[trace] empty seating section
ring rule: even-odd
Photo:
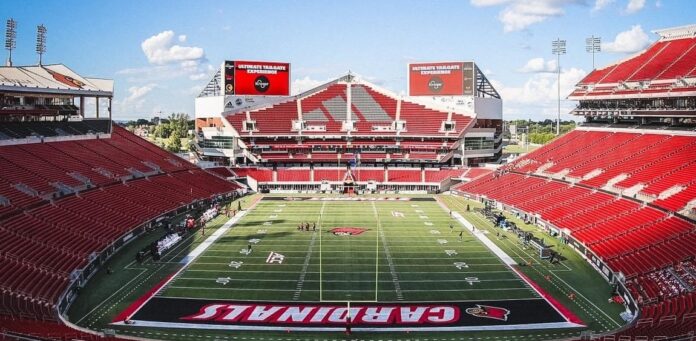
[[[491,169],[483,168],[467,168],[462,175],[463,178],[466,178],[472,180],[481,176],[483,176],[491,173],[492,171]]]
[[[279,169],[277,173],[277,181],[284,182],[282,181],[289,182],[310,182],[310,171],[307,167],[303,169]]]
[[[238,168],[232,168],[232,170],[236,175],[240,177],[244,177],[249,176],[260,182],[267,182],[272,181],[272,169],[252,168],[242,168],[236,167]]]
[[[679,59],[672,61],[674,62],[661,72],[658,76],[659,79],[671,79],[679,77],[683,77],[687,76],[691,73],[693,73],[694,67],[694,60],[696,60],[696,43],[692,42],[691,46],[685,50]]]
[[[601,83],[615,83],[628,80],[631,75],[642,67],[647,62],[658,55],[668,43],[666,42],[658,42],[650,47],[642,53],[628,60],[621,63],[614,69],[601,79]]]
[[[323,180],[328,181],[342,181],[346,172],[345,168],[341,168],[335,167],[337,168],[314,168],[314,181],[318,182]]]
[[[685,189],[675,194],[663,199],[658,199],[652,202],[655,205],[666,208],[672,211],[676,212],[682,210],[688,203],[696,198],[696,180],[692,180]]]
[[[359,168],[352,173],[356,181],[369,181],[384,182],[384,168]]]
[[[388,182],[407,182],[412,183],[421,182],[421,175],[420,170],[416,169],[404,169],[392,168],[394,169],[389,169],[388,174]]]
[[[684,55],[687,50],[691,48],[696,40],[692,39],[678,39],[680,40],[667,41],[663,49],[640,67],[629,79],[629,81],[638,81],[651,80],[657,77],[668,66],[674,62],[679,60],[680,57]]]
[[[425,169],[425,182],[440,182],[446,179],[453,178],[460,178],[462,174],[466,170],[458,169],[445,169],[435,170]]]
[[[225,178],[229,177],[233,177],[236,175],[229,168],[225,167],[214,167],[210,168],[207,168],[206,170],[219,175]]]
[[[246,111],[235,112],[226,117],[229,123],[241,134],[243,139],[267,136],[313,136],[331,134],[347,134],[347,129],[344,124],[349,118],[353,125],[351,136],[369,136],[386,135],[397,136],[392,124],[398,118],[406,123],[405,130],[400,133],[401,136],[422,137],[420,136],[457,137],[473,122],[472,117],[429,108],[409,101],[399,100],[395,97],[376,90],[367,84],[355,83],[348,84],[342,81],[331,83],[311,93],[296,97],[283,102]],[[300,130],[292,126],[292,122],[300,119],[300,116],[306,125]],[[454,126],[444,131],[443,123],[447,120],[450,115]],[[255,130],[249,131],[249,125],[244,125],[249,120],[256,122]],[[346,145],[345,141],[338,140],[339,145]]]
[[[674,217],[651,207],[643,207],[636,202],[617,198],[602,192],[595,192],[588,188],[570,185],[512,173],[507,173],[502,175],[489,175],[469,183],[458,186],[457,190],[486,196],[516,207],[529,213],[538,214],[544,219],[559,227],[569,229],[573,237],[589,246],[602,258],[610,262],[620,257],[633,254],[638,254],[643,250],[657,248],[663,249],[663,243],[684,243],[696,235],[694,225],[680,218]],[[614,267],[629,276],[638,274],[642,271],[680,260],[696,253],[696,244],[683,248],[677,252],[664,247],[665,253],[656,253],[653,258],[642,267],[619,263]]]
[[[0,147],[0,160],[3,164],[0,174],[0,197],[10,205],[0,204],[0,314],[47,319],[55,319],[55,304],[69,283],[69,274],[87,265],[91,254],[101,252],[123,235],[151,219],[201,199],[207,199],[239,189],[238,185],[187,164],[173,155],[163,151],[120,128],[114,127],[111,138],[36,144],[13,145]],[[143,161],[160,166],[161,170],[147,177],[127,178],[124,183],[118,177],[129,174],[123,171],[129,167],[152,171]],[[79,194],[54,195],[56,181],[79,189]],[[44,200],[43,194],[51,194],[52,201]],[[82,186],[85,179],[89,179],[91,186]]]
[[[504,168],[520,172],[532,172],[548,176],[562,172],[568,177],[573,178],[588,186],[599,188],[609,185],[618,191],[628,189],[640,184],[639,193],[658,199],[653,203],[678,212],[696,197],[693,188],[696,181],[693,175],[696,171],[696,136],[674,136],[658,134],[644,134],[628,132],[593,131],[575,130],[523,157]],[[674,188],[680,189],[673,192],[667,192]]]
[[[28,319],[21,319],[10,316],[6,316],[0,315],[0,331],[7,332],[8,338],[7,339],[0,333],[0,340],[71,340],[92,341],[110,341],[125,340],[114,337],[110,337],[99,335],[91,334],[79,331],[57,322],[43,321],[36,321]],[[20,337],[16,339],[13,336]]]
[[[617,335],[643,336],[679,335],[696,329],[696,265],[693,260],[696,253],[696,225],[666,211],[596,189],[615,178],[617,187],[626,188],[639,184],[645,185],[641,192],[656,196],[674,186],[682,186],[682,190],[670,196],[653,201],[652,204],[676,212],[696,197],[695,181],[696,137],[576,130],[499,170],[455,187],[458,191],[487,197],[536,215],[562,229],[568,229],[571,237],[581,242],[612,269],[623,273],[627,279],[627,287],[641,307],[641,318],[637,325]],[[565,170],[571,170],[566,176],[574,177],[581,182],[576,185],[547,177]],[[616,178],[625,173],[627,179]]]
[[[24,122],[4,122],[0,127],[0,140],[7,139],[17,139],[29,137],[50,137],[59,136],[82,135],[90,133],[109,133],[109,120],[103,120],[65,121],[46,121]],[[1,115],[4,110],[0,110]]]
[[[390,168],[387,182],[430,183],[439,183],[446,179],[453,178],[461,178],[469,169],[434,169],[426,168],[424,182],[421,178],[421,170],[414,168]],[[284,182],[303,183],[310,182],[311,176],[311,170],[308,168],[277,168],[277,181]],[[336,182],[343,181],[348,170],[344,167],[315,167],[314,172],[313,182],[320,182],[324,180]],[[373,181],[380,183],[385,183],[385,168],[357,167],[351,171],[355,180],[360,182]],[[273,171],[268,169],[249,167],[240,167],[231,169],[238,177],[250,176],[254,178],[259,182],[271,182],[273,178]]]

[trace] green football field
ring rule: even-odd
[[[402,202],[374,201],[262,201],[242,221],[214,243],[183,272],[171,282],[160,296],[244,300],[307,301],[451,301],[481,299],[522,298],[536,297],[535,293],[514,274],[434,201],[406,201]],[[343,227],[357,227],[367,230],[359,235],[336,235],[330,230]],[[297,226],[303,222],[311,222],[317,225],[316,231],[297,231]],[[266,262],[272,251],[285,256],[282,264]],[[219,277],[230,281],[224,285],[216,282]],[[251,245],[252,252],[247,255],[242,253]]]
[[[193,234],[181,249],[175,248],[159,262],[148,263],[137,269],[131,262],[123,267],[125,272],[143,269],[133,278],[124,276],[123,280],[142,281],[142,288],[124,294],[120,300],[89,291],[91,298],[77,301],[96,308],[73,308],[75,322],[90,328],[103,327],[129,335],[181,340],[208,337],[236,339],[242,335],[256,335],[270,339],[286,339],[286,335],[270,330],[246,331],[241,334],[196,328],[180,329],[139,326],[109,325],[110,319],[124,310],[141,294],[172,273],[177,273],[157,293],[153,300],[175,299],[234,302],[278,302],[286,305],[311,303],[368,305],[375,302],[415,303],[526,300],[545,302],[534,290],[450,214],[449,210],[460,213],[506,253],[521,263],[534,258],[538,266],[519,269],[583,320],[590,330],[599,332],[619,328],[618,309],[606,303],[608,285],[579,256],[569,251],[563,255],[568,259],[560,265],[546,264],[533,253],[516,243],[514,237],[496,238],[497,231],[480,214],[465,211],[466,204],[476,207],[477,203],[449,196],[438,196],[442,203],[435,201],[433,196],[416,196],[403,201],[389,200],[340,201],[324,200],[319,196],[306,200],[285,200],[281,197],[268,196],[259,201],[182,270],[181,261],[213,233],[228,219],[220,216],[206,230],[206,235]],[[517,330],[427,333],[416,334],[422,341],[433,335],[464,340],[487,336],[493,339],[527,335],[545,335],[550,338],[579,335],[581,329],[558,328],[539,330]],[[392,331],[355,334],[370,339],[383,336],[398,339],[410,339],[413,335]],[[310,332],[294,333],[292,339],[334,339],[337,333]],[[578,292],[582,298],[570,302],[566,296],[569,289]],[[98,288],[103,280],[99,274],[87,289]],[[309,230],[298,231],[298,224],[309,222]]]

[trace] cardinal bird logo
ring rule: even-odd
[[[366,229],[355,227],[342,227],[338,228],[335,228],[329,231],[335,235],[340,236],[349,236],[362,234],[363,232],[367,231]]]
[[[60,82],[68,86],[72,87],[81,88],[86,84],[82,82],[69,76],[64,75],[56,72],[49,69],[45,69],[55,80]]]
[[[508,316],[510,312],[508,309],[498,307],[483,305],[476,305],[476,307],[468,308],[464,311],[467,313],[474,316],[478,317],[494,319],[502,321],[507,321]]]

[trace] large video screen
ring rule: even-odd
[[[473,96],[475,88],[474,85],[474,66],[472,62],[436,62],[432,63],[416,63],[408,65],[409,93],[410,96]]]
[[[226,61],[224,65],[224,91],[226,95],[254,95],[277,96],[288,96],[290,93],[290,63],[246,61]]]

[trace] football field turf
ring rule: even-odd
[[[241,300],[312,301],[454,301],[479,299],[533,298],[538,296],[493,254],[458,223],[435,201],[286,201],[264,200],[238,224],[213,244],[161,292],[160,296]],[[297,226],[303,222],[316,223],[316,231],[298,231]],[[283,255],[282,263],[267,261],[272,253]],[[356,228],[353,234],[342,232],[341,228]],[[245,254],[250,244],[252,253]]]
[[[607,285],[585,262],[573,253],[565,253],[570,258],[558,265],[547,264],[522,247],[513,236],[494,228],[477,213],[465,211],[465,206],[478,207],[478,203],[448,196],[418,196],[401,198],[371,197],[350,200],[330,196],[296,197],[266,196],[233,220],[219,216],[202,236],[201,230],[186,238],[189,246],[175,248],[160,261],[136,266],[132,262],[123,267],[123,274],[140,272],[133,277],[119,279],[143,287],[124,296],[117,290],[106,298],[97,287],[118,286],[119,272],[102,283],[99,274],[73,309],[80,312],[76,320],[93,328],[99,324],[131,335],[175,339],[215,336],[235,340],[235,331],[269,337],[292,330],[299,339],[324,335],[330,338],[344,327],[347,313],[352,318],[355,329],[364,337],[386,336],[409,340],[409,331],[424,333],[420,338],[435,330],[462,340],[483,336],[502,337],[516,335],[578,335],[583,323],[594,331],[617,328],[616,318],[605,314]],[[428,316],[444,315],[447,307],[457,315],[444,324],[428,323]],[[567,290],[579,290],[582,299],[574,302],[566,299]],[[419,321],[403,322],[419,309],[426,309]],[[478,226],[475,234],[460,223],[462,217]],[[484,238],[501,248],[495,253],[481,242]],[[374,317],[386,313],[385,325],[376,326]],[[535,266],[518,268],[515,264],[533,259]],[[297,231],[301,223],[309,223],[309,230]],[[561,302],[550,302],[539,295],[552,296]],[[130,326],[122,319],[126,316],[133,322]],[[581,322],[572,321],[573,312]]]

